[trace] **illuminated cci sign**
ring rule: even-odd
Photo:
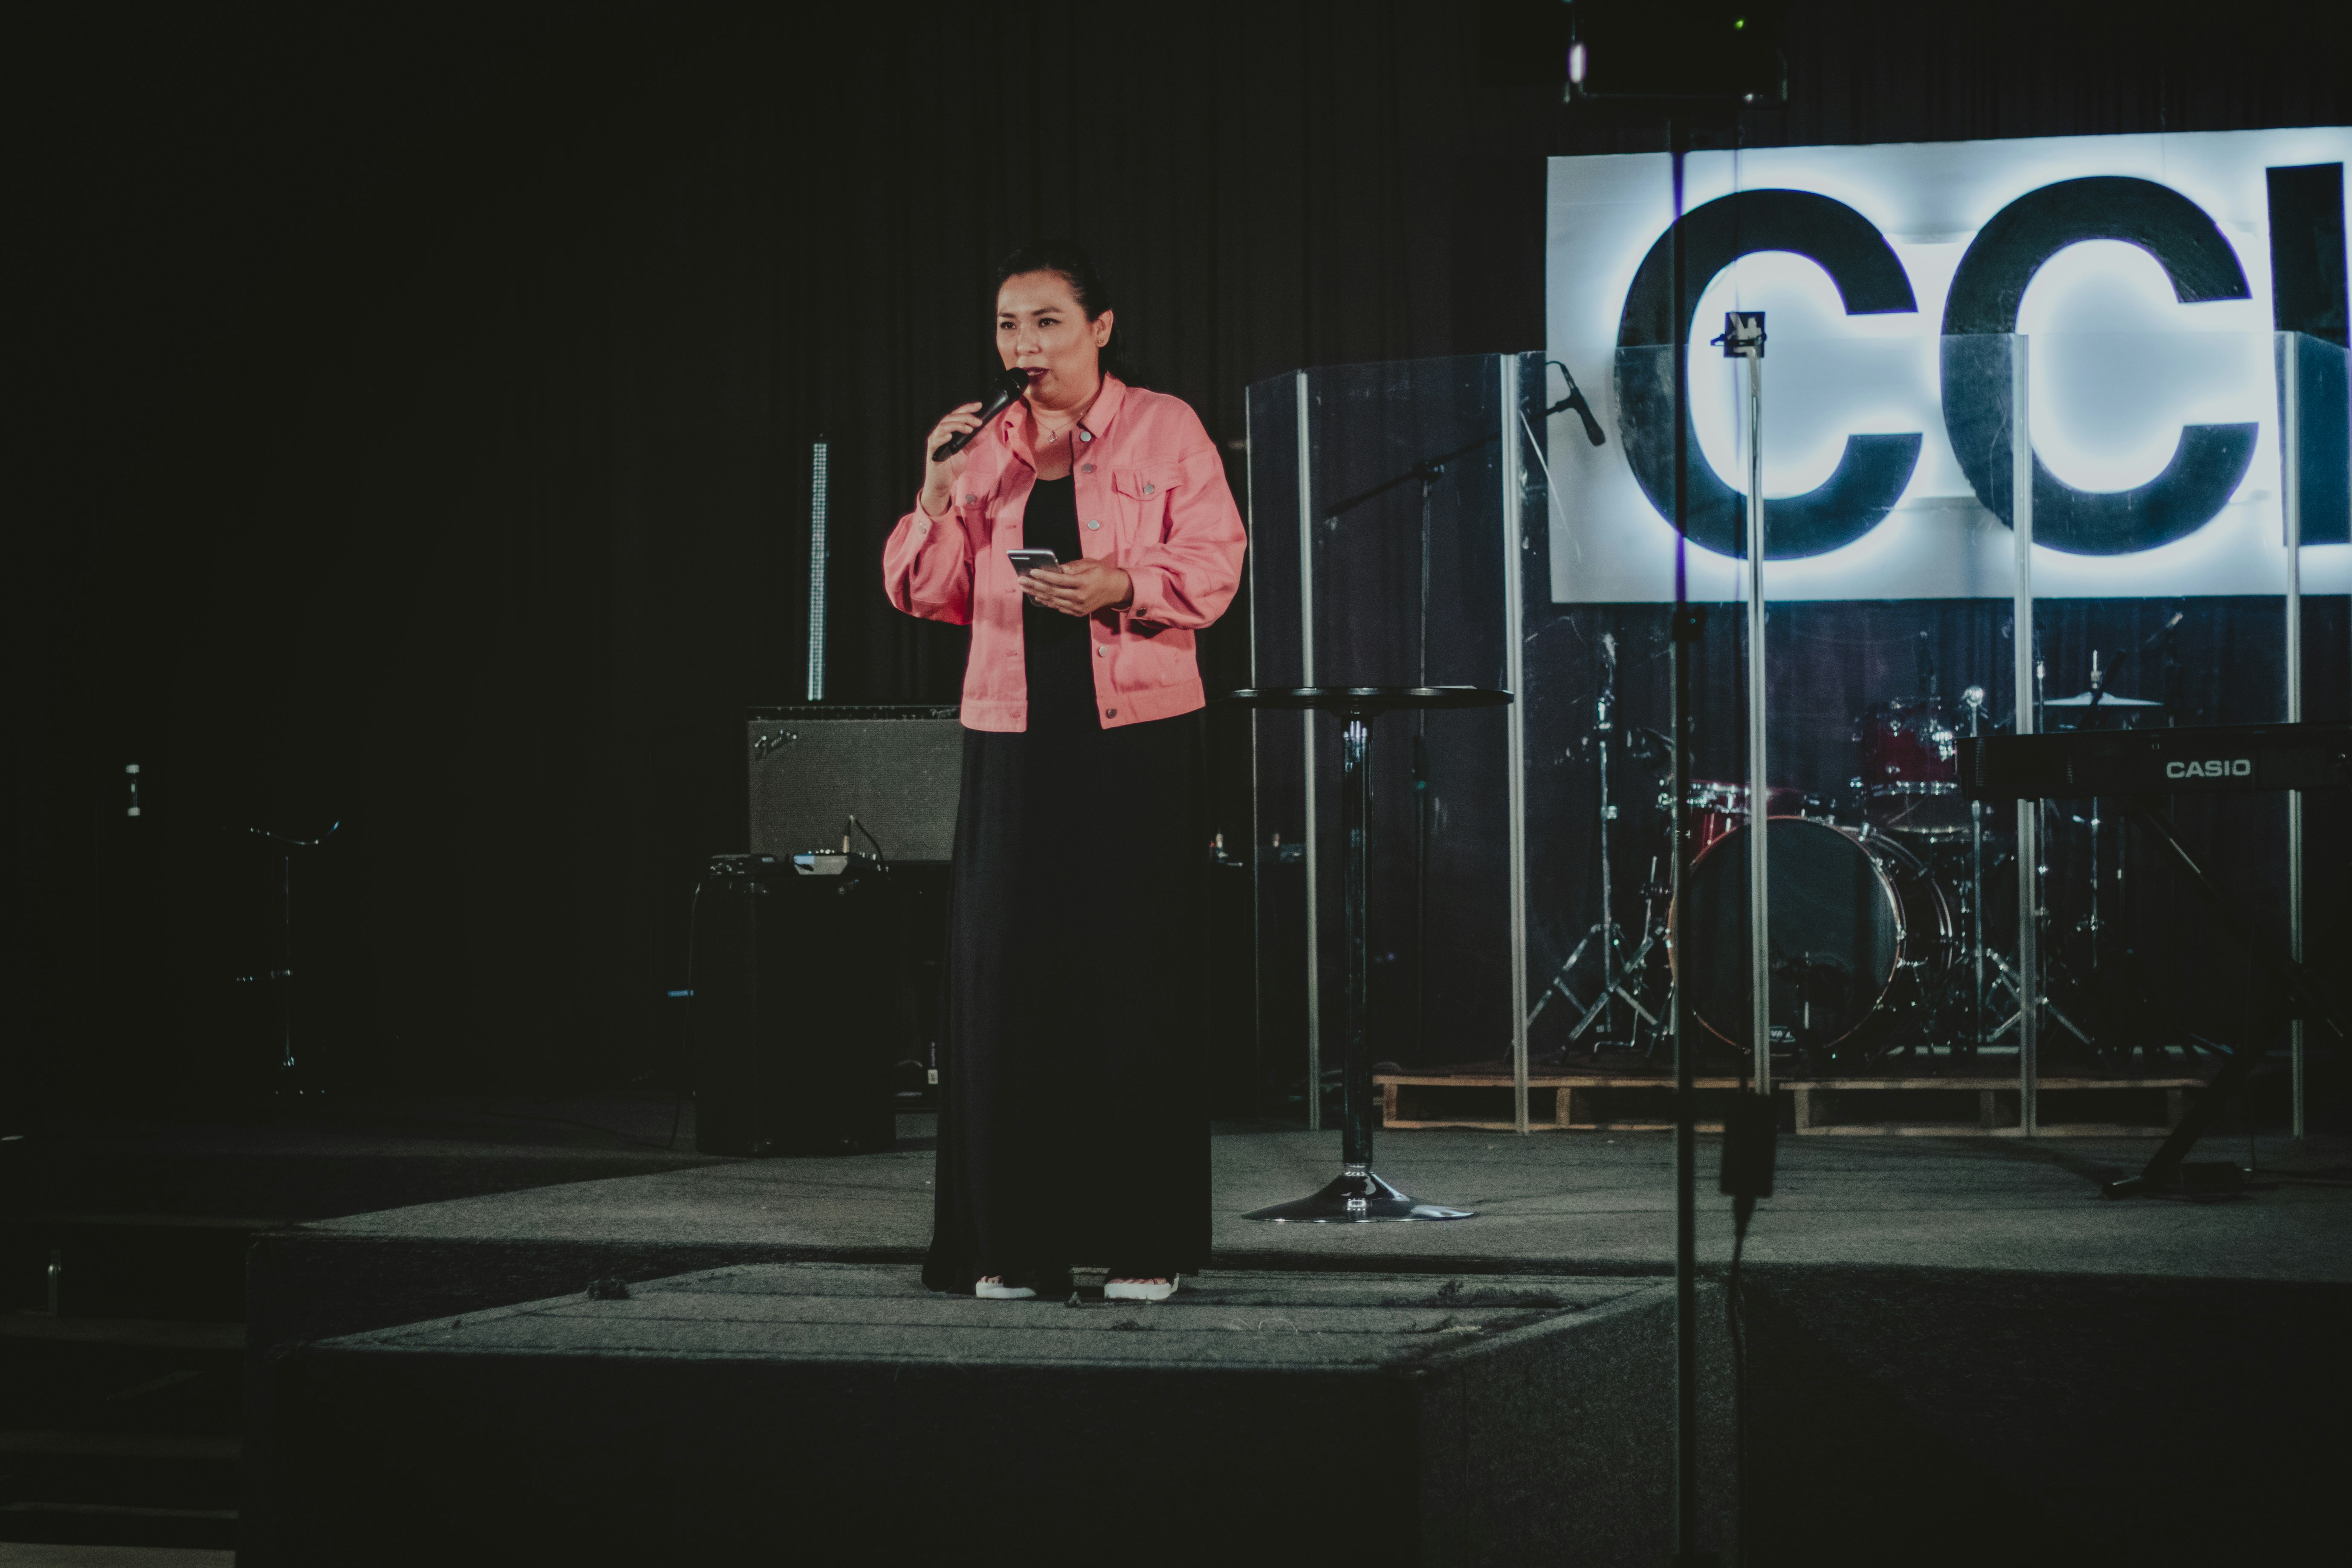
[[[1787,598],[2005,596],[2012,591],[2010,382],[2013,333],[2028,341],[2035,592],[2045,596],[2278,593],[2286,580],[2281,503],[2283,374],[2296,378],[2305,589],[2342,593],[2352,582],[2344,351],[2318,336],[2284,357],[2279,328],[2343,338],[2346,330],[2345,181],[2352,129],[2325,129],[1765,150],[1689,157],[1684,225],[1690,366],[1692,591],[1704,598],[1738,595],[1747,463],[1738,369],[1707,343],[1730,309],[1767,311],[1762,441],[1769,595]],[[1573,418],[1556,419],[1546,444],[1553,483],[1552,592],[1556,601],[1658,600],[1672,595],[1673,300],[1669,162],[1654,154],[1551,160],[1549,194],[1548,342],[1608,420],[1613,439],[1593,449]]]

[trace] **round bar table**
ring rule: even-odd
[[[1466,1219],[1474,1211],[1415,1202],[1371,1171],[1374,1107],[1368,1043],[1368,897],[1370,783],[1369,747],[1370,721],[1394,710],[1447,710],[1502,706],[1514,700],[1507,691],[1464,686],[1418,687],[1367,686],[1241,689],[1222,695],[1220,702],[1273,710],[1321,710],[1343,720],[1340,790],[1343,835],[1344,931],[1347,973],[1342,1075],[1342,1169],[1339,1176],[1314,1195],[1250,1212],[1243,1217],[1267,1222],[1327,1223]],[[1307,1092],[1319,1095],[1320,1084],[1312,1084]]]

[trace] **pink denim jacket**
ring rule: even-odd
[[[1095,616],[1090,630],[1098,717],[1105,728],[1177,716],[1205,705],[1192,634],[1216,621],[1237,591],[1245,533],[1216,448],[1193,411],[1184,402],[1108,377],[1076,436],[1074,485],[1083,553],[1125,569],[1134,588],[1129,607]],[[1022,520],[1036,476],[1027,455],[1026,402],[1018,401],[971,443],[950,510],[935,521],[917,508],[899,521],[884,549],[885,590],[893,605],[911,615],[972,626],[961,717],[967,729],[1024,731],[1027,719],[1023,613],[1024,603],[1005,552],[1023,544]]]

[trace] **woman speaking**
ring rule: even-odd
[[[933,1240],[923,1277],[930,1287],[1005,1300],[1066,1293],[1073,1266],[1107,1268],[1111,1299],[1160,1300],[1203,1261],[1210,1240],[1206,1101],[1197,1058],[1206,827],[1194,634],[1218,618],[1236,591],[1245,539],[1216,447],[1188,405],[1119,380],[1112,300],[1083,249],[1060,242],[1019,249],[997,268],[994,337],[1004,367],[1026,374],[1027,390],[982,427],[977,403],[950,411],[924,440],[925,474],[916,510],[899,521],[883,552],[887,593],[902,612],[972,627],[961,710],[966,734],[957,826]],[[970,445],[941,462],[932,453],[970,431]]]

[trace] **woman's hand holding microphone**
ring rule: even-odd
[[[934,519],[943,516],[953,503],[955,484],[968,462],[967,452],[960,449],[943,461],[933,458],[932,454],[946,442],[980,428],[982,403],[975,401],[959,405],[942,417],[923,442],[925,465],[924,480],[919,500],[923,512]]]

